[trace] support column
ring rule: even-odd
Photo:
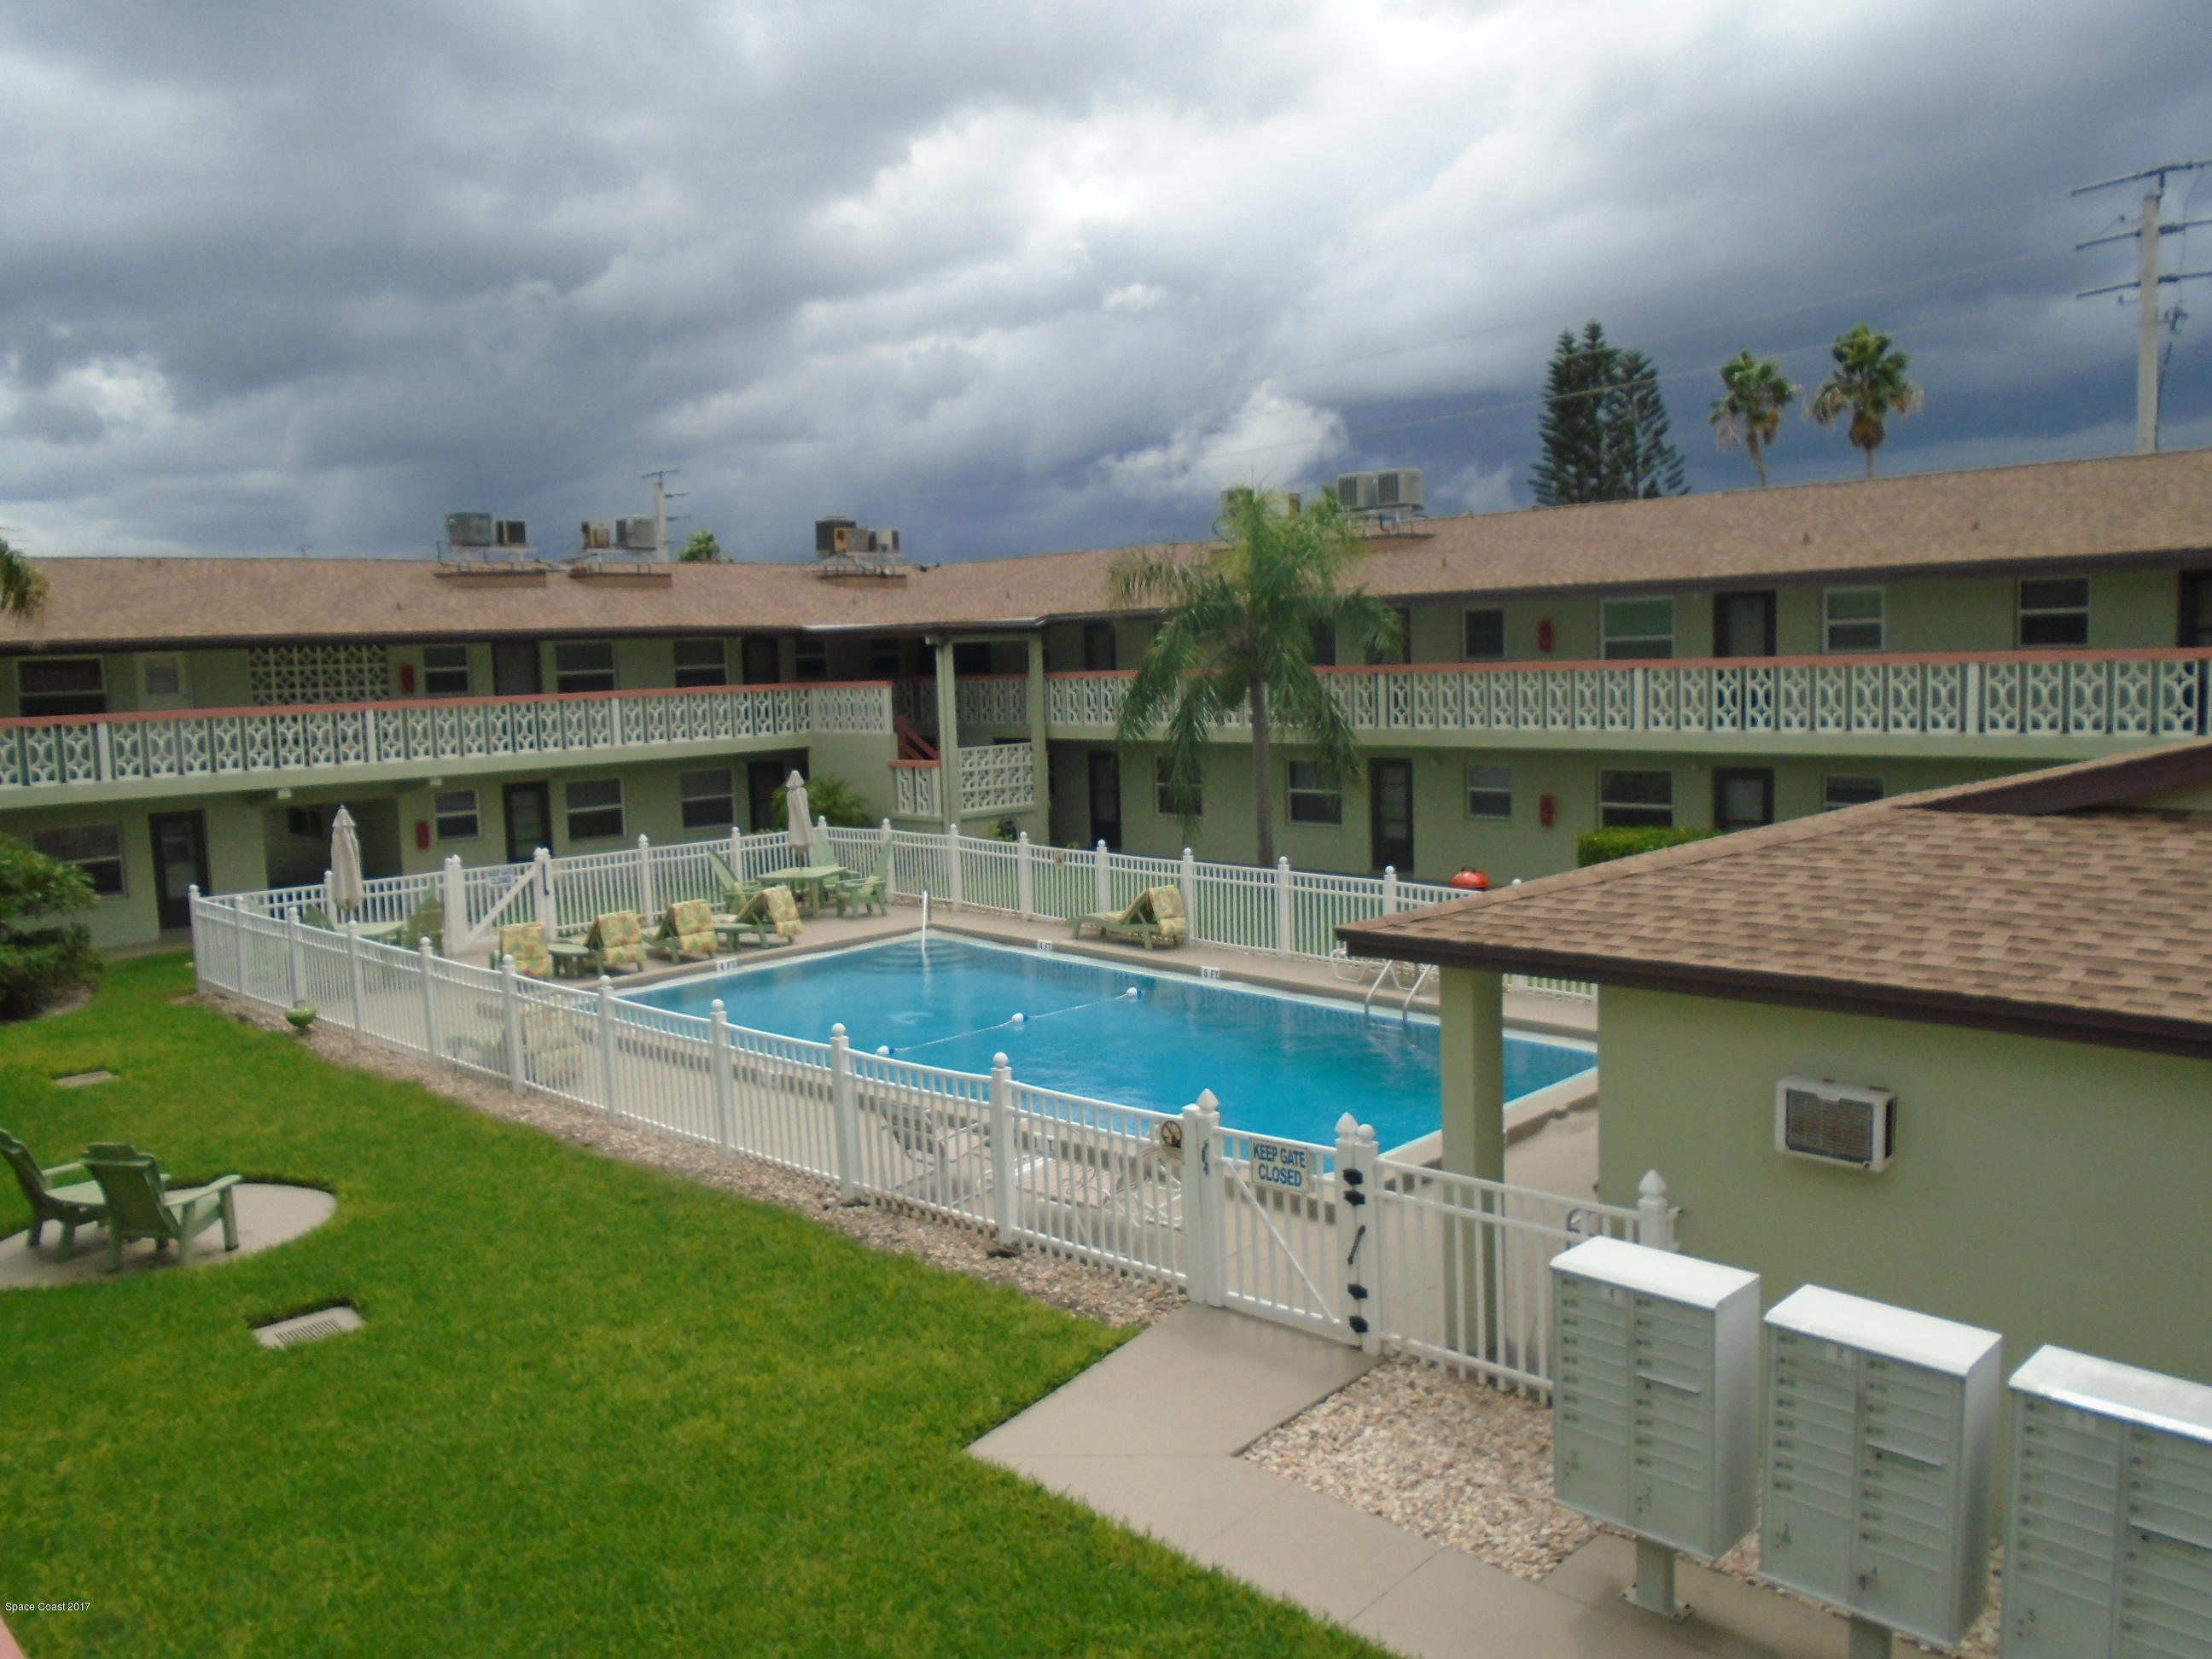
[[[1440,1015],[1443,1169],[1498,1182],[1504,1179],[1504,1061],[1502,975],[1447,967],[1441,971]]]
[[[957,681],[954,667],[954,645],[949,635],[939,641],[935,647],[935,684],[942,813],[950,821],[957,823],[962,816],[962,801]]]
[[[1037,815],[1038,834],[1050,841],[1050,769],[1048,764],[1047,687],[1044,665],[1044,638],[1042,630],[1030,634],[1027,642],[1027,714],[1031,750],[1033,809]]]

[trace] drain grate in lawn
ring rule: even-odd
[[[110,1069],[94,1069],[57,1076],[53,1080],[58,1086],[67,1088],[76,1088],[112,1081],[118,1075]]]
[[[365,1323],[360,1313],[349,1305],[340,1304],[252,1328],[257,1340],[264,1348],[282,1349],[360,1329]]]

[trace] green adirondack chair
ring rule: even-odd
[[[98,1185],[81,1162],[41,1169],[23,1142],[0,1130],[0,1155],[13,1170],[33,1215],[28,1243],[40,1244],[46,1222],[53,1221],[62,1230],[58,1255],[65,1261],[75,1256],[75,1232],[80,1225],[100,1223],[106,1218],[107,1204]]]
[[[886,890],[889,883],[891,854],[888,845],[883,848],[871,873],[865,877],[849,870],[830,886],[829,896],[835,903],[840,918],[852,909],[865,915],[871,907],[887,915]]]
[[[242,1179],[235,1174],[224,1176],[184,1197],[172,1198],[155,1158],[125,1143],[98,1143],[87,1150],[82,1164],[92,1173],[106,1200],[107,1272],[119,1271],[124,1245],[132,1239],[153,1238],[158,1251],[163,1243],[175,1243],[181,1262],[193,1237],[219,1220],[222,1223],[226,1250],[239,1248],[233,1189]]]

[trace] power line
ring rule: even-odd
[[[2212,167],[2212,159],[2166,164],[2074,189],[2075,196],[2118,185],[2148,179],[2136,228],[2098,236],[2075,245],[2078,250],[2132,239],[2140,244],[2140,272],[2134,280],[2081,291],[2077,299],[2134,289],[2138,293],[2136,453],[2149,453],[2157,452],[2162,368],[2158,338],[2160,286],[2212,276],[2212,270],[2161,272],[2161,246],[2166,234],[2184,234],[2197,221],[2168,224],[2162,219],[2162,202],[2167,174]],[[2177,295],[2176,323],[2181,316]]]

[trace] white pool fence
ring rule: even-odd
[[[832,1182],[844,1200],[903,1207],[993,1235],[1002,1247],[1036,1249],[1186,1290],[1193,1300],[1253,1313],[1368,1348],[1413,1353],[1510,1387],[1543,1391],[1552,1377],[1549,1257],[1585,1237],[1606,1236],[1673,1248],[1673,1212],[1656,1173],[1635,1207],[1604,1206],[1424,1168],[1381,1155],[1372,1134],[1346,1113],[1334,1146],[1306,1143],[1224,1127],[1210,1092],[1175,1115],[1087,1099],[1018,1081],[1003,1061],[984,1076],[854,1051],[839,1028],[827,1044],[746,1030],[714,1011],[704,1018],[629,1002],[605,981],[586,990],[361,938],[357,923],[337,932],[234,901],[193,897],[195,967],[201,984],[270,1010],[310,1003],[319,1021],[395,1051]]]

